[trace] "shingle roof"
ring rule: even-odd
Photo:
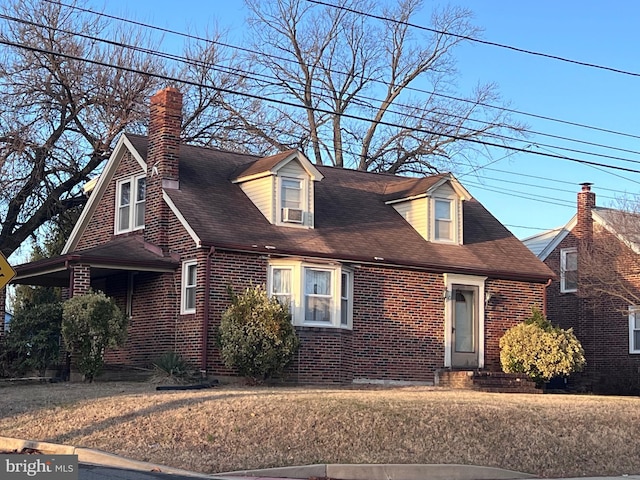
[[[238,186],[231,181],[241,167],[257,159],[252,156],[187,145],[180,145],[180,189],[165,191],[204,245],[224,249],[233,249],[280,254],[331,258],[347,261],[381,263],[416,267],[453,273],[467,273],[517,279],[545,280],[555,275],[475,199],[464,202],[464,245],[451,245],[425,241],[391,206],[384,203],[390,192],[414,191],[415,184],[430,185],[434,177],[416,181],[402,177],[329,167],[315,166],[325,178],[315,184],[315,229],[304,229],[272,225]],[[141,155],[146,156],[146,137],[127,135]]]

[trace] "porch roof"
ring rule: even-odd
[[[126,271],[144,271],[167,272],[173,271],[180,265],[177,258],[163,256],[161,251],[156,247],[143,241],[140,234],[128,237],[116,239],[103,245],[50,258],[15,266],[16,276],[12,279],[11,284],[69,287],[71,267],[76,264],[90,265],[92,279],[108,277]]]

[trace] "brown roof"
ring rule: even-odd
[[[289,150],[268,157],[260,158],[238,168],[231,178],[233,181],[237,178],[246,177],[253,175],[270,171],[274,167],[283,160],[298,152],[295,150]]]
[[[464,202],[464,245],[451,245],[426,241],[385,201],[391,193],[412,192],[417,184],[420,189],[439,180],[440,176],[416,180],[402,177],[321,166],[316,166],[325,178],[315,184],[315,229],[304,229],[272,225],[244,193],[239,185],[231,183],[239,168],[256,159],[252,156],[186,145],[180,145],[180,188],[167,193],[204,246],[279,254],[330,258],[347,261],[393,264],[451,273],[467,273],[505,278],[543,281],[555,275],[474,198]],[[141,155],[146,151],[146,137],[128,136]]]
[[[443,178],[447,176],[447,174],[439,174],[427,177],[415,178],[406,178],[402,181],[391,182],[386,186],[384,201],[396,200],[426,193],[428,189],[434,185]]]
[[[91,265],[93,275],[102,270],[103,273],[134,269],[142,271],[172,271],[179,266],[179,259],[170,257],[166,257],[154,246],[144,242],[141,235],[133,235],[114,239],[107,243],[91,248],[51,258],[44,259],[20,265],[14,267],[17,274],[11,283],[23,283],[35,285],[68,286],[68,270],[66,266],[69,263],[80,263]]]

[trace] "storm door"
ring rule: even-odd
[[[451,362],[452,368],[477,368],[479,364],[478,359],[479,332],[478,297],[478,288],[473,286],[454,285],[451,292],[452,312],[452,334],[451,338],[452,342]]]

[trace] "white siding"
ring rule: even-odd
[[[246,182],[241,185],[242,189],[249,198],[259,209],[269,222],[274,223],[275,221],[275,199],[274,176],[269,176]]]
[[[398,213],[424,238],[428,240],[428,198],[421,198],[415,200],[394,204],[392,205]]]
[[[297,160],[292,160],[278,170],[278,174],[279,176],[299,178],[308,177],[306,172],[301,165]]]
[[[435,190],[432,195],[435,197],[444,197],[448,198],[457,197],[457,196],[454,189],[452,188],[450,184],[446,183],[445,183]]]

